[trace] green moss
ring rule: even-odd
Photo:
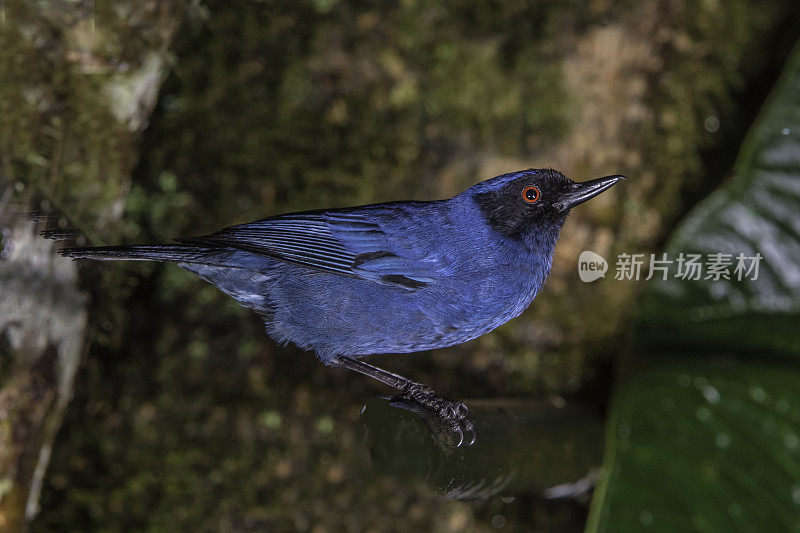
[[[113,116],[105,101],[103,88],[108,76],[100,66],[97,74],[87,74],[101,59],[94,56],[92,30],[103,26],[102,17],[94,24],[84,24],[90,13],[71,13],[71,27],[59,24],[57,8],[13,1],[4,3],[5,22],[0,25],[0,71],[2,78],[0,89],[0,152],[2,156],[4,179],[21,185],[15,188],[22,198],[33,199],[45,198],[53,205],[66,211],[93,235],[96,226],[85,222],[111,207],[121,196],[135,155],[128,132]]]

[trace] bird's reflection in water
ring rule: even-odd
[[[390,398],[374,398],[366,401],[359,420],[361,434],[370,454],[375,469],[409,479],[425,479],[439,497],[465,500],[533,493],[545,498],[575,497],[587,494],[593,486],[602,457],[604,431],[598,414],[578,404],[529,400],[478,400],[465,402],[469,409],[467,420],[458,420],[463,432],[455,428],[452,419],[445,417],[408,397],[397,396]]]

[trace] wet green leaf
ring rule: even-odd
[[[645,367],[620,386],[610,418],[603,476],[594,501],[587,531],[800,531],[800,370],[790,360],[764,356],[766,352],[795,356],[800,354],[800,172],[800,51],[797,47],[760,118],[743,145],[733,182],[715,193],[687,217],[666,246],[668,259],[692,253],[702,255],[704,270],[699,280],[671,279],[652,283],[641,310],[636,365]],[[715,279],[707,270],[707,260],[720,253],[730,255],[729,279]],[[659,359],[644,356],[664,348],[693,348],[698,354],[692,360],[674,357]],[[736,271],[738,255],[762,258],[758,273]],[[720,354],[748,355],[724,360]],[[760,363],[745,362],[757,355]]]
[[[607,435],[608,451],[604,466],[604,481],[598,490],[588,531],[800,531],[800,372],[763,366],[706,362],[677,361],[640,374],[625,386],[618,399]]]
[[[795,50],[771,98],[745,142],[736,165],[735,180],[699,205],[685,220],[671,238],[666,248],[667,259],[675,261],[669,279],[652,284],[642,307],[642,335],[647,343],[674,346],[710,347],[740,350],[766,350],[800,354],[800,244],[800,50]],[[685,260],[692,254],[701,254],[702,271],[699,280],[677,278],[677,262],[682,253]],[[707,267],[716,254],[724,254],[719,259],[726,264],[727,279],[716,277]]]

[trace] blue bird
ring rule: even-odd
[[[518,316],[529,306],[547,279],[558,235],[570,209],[610,188],[624,177],[616,175],[578,183],[551,169],[531,169],[498,176],[480,183],[449,199],[423,202],[405,201],[285,214],[226,228],[206,236],[177,239],[174,244],[62,249],[64,257],[103,260],[141,260],[174,262],[220,289],[264,318],[269,335],[281,343],[293,343],[301,348],[314,351],[324,364],[346,367],[374,378],[445,414],[463,413],[463,405],[444,402],[425,386],[359,360],[367,354],[404,353],[441,348],[469,341]]]

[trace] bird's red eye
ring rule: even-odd
[[[540,191],[538,187],[534,186],[526,186],[522,191],[522,197],[525,202],[531,204],[538,202],[540,198]]]

